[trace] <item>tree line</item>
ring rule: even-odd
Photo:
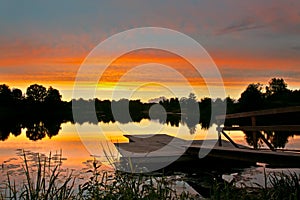
[[[201,117],[209,118],[210,113],[212,106],[227,106],[227,113],[232,113],[249,111],[281,107],[300,105],[300,90],[292,90],[288,89],[287,84],[282,78],[272,78],[265,87],[260,83],[250,83],[247,87],[241,94],[239,99],[233,99],[229,97],[225,99],[213,99],[205,97],[198,101],[196,96],[192,92],[188,97],[176,98],[163,98],[158,104],[164,107],[167,113],[177,113],[187,112],[192,113],[195,107],[192,107],[197,104],[201,113]],[[133,118],[137,119],[145,116],[151,106],[156,103],[144,103],[139,100],[135,100],[121,99],[116,101],[94,99],[86,100],[82,99],[72,100],[68,102],[62,100],[62,96],[58,90],[50,86],[48,89],[42,85],[34,84],[30,85],[24,94],[21,89],[15,88],[11,89],[5,83],[0,86],[0,104],[1,114],[5,113],[5,117],[9,113],[26,111],[30,110],[30,113],[41,112],[47,114],[59,111],[62,115],[62,111],[71,114],[72,110],[72,102],[80,102],[80,106],[86,106],[90,104],[94,104],[98,115],[103,115],[112,116],[111,105],[118,107],[118,106],[128,104],[131,116]]]
[[[68,107],[69,102],[62,101],[62,96],[58,90],[50,86],[47,90],[43,85],[34,84],[30,85],[24,94],[21,89],[16,88],[10,89],[8,85],[2,84],[0,87],[0,119],[7,118],[18,119],[27,118],[62,118],[66,117],[66,113],[70,113],[70,104]]]
[[[19,117],[31,117],[27,115],[42,117],[53,116],[72,119],[72,102],[80,102],[80,106],[88,106],[91,104],[95,106],[98,116],[104,120],[114,120],[111,109],[111,105],[116,107],[127,104],[129,105],[130,114],[133,121],[137,121],[141,118],[147,117],[147,113],[149,109],[154,103],[144,103],[139,100],[135,100],[121,99],[117,101],[104,100],[100,100],[96,98],[91,100],[78,99],[67,102],[62,100],[62,96],[58,90],[50,86],[48,89],[41,85],[36,84],[30,85],[24,94],[21,89],[15,88],[11,89],[3,83],[0,87],[0,108],[2,117],[9,117],[10,113],[14,117],[17,112]],[[240,98],[236,100],[229,97],[225,99],[213,99],[206,97],[198,101],[196,96],[191,93],[188,97],[164,99],[159,102],[159,105],[163,106],[167,113],[172,114],[186,112],[191,113],[195,112],[195,105],[198,105],[200,112],[200,121],[204,122],[211,119],[211,108],[219,106],[227,105],[227,113],[232,113],[249,111],[289,106],[294,106],[299,105],[300,99],[300,90],[292,90],[288,89],[287,84],[282,78],[272,78],[266,87],[259,83],[255,83],[249,84],[245,90],[241,94]],[[118,120],[122,122],[122,114],[121,112]]]
[[[11,89],[5,84],[0,85],[0,140],[6,140],[11,132],[15,136],[20,134],[22,128],[27,128],[26,134],[29,139],[34,140],[38,140],[43,138],[47,135],[51,137],[58,134],[61,123],[68,121],[74,122],[72,114],[72,103],[76,102],[85,112],[85,107],[95,106],[96,113],[98,118],[97,121],[89,121],[90,119],[82,117],[83,120],[75,123],[82,123],[87,122],[97,124],[98,122],[113,123],[117,121],[120,123],[139,122],[143,119],[155,119],[162,123],[178,127],[180,123],[186,125],[189,129],[191,134],[196,133],[196,127],[199,123],[202,128],[208,128],[213,123],[218,123],[210,120],[216,116],[212,116],[211,109],[220,106],[227,106],[227,113],[233,113],[289,106],[295,106],[300,105],[300,90],[292,90],[288,89],[287,84],[282,78],[272,78],[266,86],[259,83],[250,83],[241,94],[240,99],[233,99],[229,97],[225,99],[213,99],[205,97],[198,101],[195,94],[191,93],[188,97],[163,99],[157,103],[144,103],[139,100],[130,100],[126,99],[114,100],[100,100],[96,98],[90,100],[78,99],[67,102],[62,100],[62,96],[58,90],[50,86],[48,89],[41,85],[36,84],[30,85],[24,94],[21,89],[15,88]],[[278,124],[299,124],[299,113],[285,114],[258,119],[258,125],[264,125],[275,122]],[[284,147],[289,136],[296,133],[291,133],[281,134],[272,132],[267,134],[267,139],[270,140],[275,147]],[[149,109],[156,104],[161,106],[166,110],[167,118],[159,110],[149,113]],[[226,121],[227,124],[237,124],[241,125],[250,123],[249,119],[241,119],[243,120]],[[245,133],[247,142],[252,145],[252,134]],[[123,107],[129,105],[129,113],[125,113]],[[115,113],[112,112],[112,105],[115,109]]]

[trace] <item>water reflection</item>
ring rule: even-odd
[[[35,141],[40,140],[46,137],[47,136],[50,138],[58,134],[61,128],[61,124],[66,121],[62,120],[56,120],[48,119],[46,120],[22,120],[18,121],[18,120],[14,121],[10,120],[11,121],[1,121],[0,126],[0,140],[4,141],[8,139],[9,135],[11,134],[15,136],[19,136],[21,134],[22,130],[22,129],[26,129],[26,137],[31,140]]]
[[[5,120],[0,122],[0,140],[3,141],[7,140],[11,134],[15,136],[20,136],[22,129],[26,129],[26,137],[30,140],[35,141],[40,140],[46,137],[51,138],[54,136],[58,135],[61,128],[61,124],[65,122],[70,122],[75,123],[70,120],[54,119],[36,119],[26,120]],[[196,117],[178,114],[168,114],[167,117],[157,114],[159,115],[153,115],[151,119],[157,121],[161,124],[173,127],[177,127],[181,124],[188,127],[190,134],[194,134],[196,131],[196,126],[201,123]],[[129,120],[128,121],[128,117],[122,118],[122,115],[119,115],[115,120],[114,117],[107,115],[98,115],[98,121],[89,121],[88,119],[79,123],[80,124],[87,122],[93,124],[98,124],[99,122],[108,123],[115,123],[116,121],[122,124],[127,124],[132,122],[136,122],[140,123],[144,119],[151,120],[147,113],[142,115],[136,115]],[[202,128],[205,129],[210,128],[207,126],[203,126],[202,124]]]
[[[8,139],[10,135],[17,136],[21,135],[22,129],[25,129],[26,136],[29,140],[36,141],[41,140],[46,137],[51,138],[59,134],[61,128],[61,124],[67,122],[75,123],[70,120],[56,119],[38,119],[22,120],[18,120],[4,120],[0,121],[0,140],[4,141]],[[249,146],[257,147],[259,148],[264,147],[266,139],[275,149],[281,148],[285,148],[287,143],[289,142],[289,138],[295,135],[300,135],[300,132],[267,131],[263,132],[258,132],[254,138],[253,131],[245,131],[244,136],[245,140]],[[167,116],[161,115],[158,113],[152,113],[151,119],[155,120],[157,122],[166,126],[173,127],[178,127],[182,125],[188,128],[191,135],[197,133],[197,127],[202,129],[206,129],[210,128],[210,124],[209,120],[203,118],[197,119],[196,117],[190,116],[183,114],[167,114]],[[127,124],[133,122],[141,123],[142,120],[150,120],[150,117],[146,114],[135,115],[131,120],[127,120],[120,115],[116,121],[111,115],[98,114],[98,121],[92,122],[88,121],[88,120],[81,122],[82,124],[86,122],[94,124],[98,124],[100,122],[107,124],[117,122],[123,124]]]
[[[47,120],[45,121],[37,121],[29,122],[24,126],[27,128],[26,135],[29,139],[34,141],[42,139],[47,135],[50,138],[58,134],[60,129],[61,129],[61,121]]]
[[[244,131],[245,137],[246,142],[251,146],[256,146],[259,148],[263,147],[265,142],[264,141],[265,138],[275,149],[281,148],[285,148],[286,144],[290,141],[287,139],[290,137],[293,137],[295,135],[300,135],[300,132],[279,131],[271,131],[257,132],[255,136],[254,135],[252,131]]]

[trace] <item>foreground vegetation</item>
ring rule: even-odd
[[[192,195],[187,192],[182,192],[178,194],[173,188],[174,184],[174,180],[165,178],[159,178],[151,176],[118,172],[107,172],[100,169],[102,164],[96,160],[90,162],[90,168],[85,171],[86,175],[85,178],[80,178],[81,173],[77,174],[73,171],[65,170],[61,168],[62,161],[62,157],[52,156],[46,157],[39,154],[31,155],[29,160],[26,153],[23,151],[23,159],[22,170],[25,176],[24,180],[15,180],[11,172],[7,172],[7,179],[0,186],[0,199],[11,199],[15,200],[20,199],[32,200],[57,199],[61,200],[68,199],[77,199],[81,200],[88,199],[150,199],[197,199],[197,197]]]
[[[167,177],[157,177],[145,174],[134,174],[111,171],[104,171],[101,169],[102,163],[94,159],[88,162],[89,167],[85,169],[85,178],[81,177],[82,173],[77,173],[71,170],[66,170],[61,167],[62,162],[64,158],[56,155],[47,157],[41,154],[37,154],[29,155],[24,152],[22,154],[23,161],[22,168],[24,180],[17,178],[9,171],[7,171],[7,179],[0,184],[0,200],[9,199],[15,200],[20,199],[28,200],[31,199],[35,200],[54,199],[77,199],[81,200],[90,199],[172,199],[201,199],[199,195],[191,194],[185,190],[180,192],[174,189],[175,180]],[[224,181],[215,179],[211,183],[210,196],[206,198],[214,200],[225,199],[231,200],[233,199],[244,200],[260,199],[283,200],[300,199],[300,176],[294,173],[288,174],[280,173],[265,175],[265,179],[269,181],[269,185],[265,184],[264,186],[256,185],[252,187],[247,186],[237,187],[236,182],[228,183]]]
[[[273,200],[296,200],[300,199],[300,180],[299,176],[295,173],[286,174],[282,173],[277,173],[271,174],[267,177],[270,182],[270,186],[268,188],[265,184],[264,186],[259,185],[255,185],[255,187],[249,187],[243,186],[240,188],[235,187],[235,183],[219,182],[215,182],[213,186],[212,191],[211,200],[218,200],[222,199],[227,200],[261,200],[259,199],[266,200],[264,199]]]

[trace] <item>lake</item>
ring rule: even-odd
[[[127,134],[167,134],[188,140],[196,139],[200,140],[205,139],[217,139],[216,125],[214,125],[207,130],[206,129],[202,129],[200,123],[191,129],[187,124],[181,123],[172,126],[170,123],[161,123],[157,120],[142,119],[140,122],[120,123],[121,122],[108,123],[100,122],[97,124],[91,124],[86,122],[80,125],[78,123],[76,126],[70,122],[66,122],[59,124],[60,128],[56,134],[48,135],[50,134],[44,134],[42,139],[27,132],[29,128],[21,128],[20,133],[16,136],[10,134],[4,141],[0,141],[0,163],[6,163],[7,160],[16,156],[17,149],[21,149],[46,154],[60,152],[61,149],[64,157],[68,158],[63,163],[63,167],[70,168],[79,169],[83,167],[82,163],[91,158],[91,154],[104,161],[106,160],[103,150],[107,148],[113,152],[114,156],[117,156],[117,152],[114,146],[111,142],[128,142],[127,138],[122,135]],[[240,131],[227,131],[228,135],[237,143],[247,146],[249,146],[245,138],[245,134]],[[288,136],[288,141],[285,145],[285,149],[300,150],[300,135]],[[102,134],[98,132],[97,127],[101,127],[102,131]],[[84,130],[84,132],[78,133],[76,129]],[[29,139],[28,137],[34,137],[30,139],[37,139],[34,141]],[[261,146],[266,149],[266,144]]]
[[[107,159],[112,160],[117,160],[120,156],[113,143],[119,143],[128,142],[128,140],[124,135],[128,134],[143,135],[139,137],[147,137],[147,134],[166,134],[188,140],[217,139],[217,133],[215,124],[208,128],[202,128],[201,124],[193,125],[183,122],[175,123],[171,121],[167,123],[156,120],[143,119],[138,122],[120,123],[122,122],[99,122],[95,124],[86,122],[79,124],[74,124],[69,121],[64,122],[58,121],[38,121],[12,123],[8,122],[4,123],[0,127],[1,138],[0,155],[0,181],[7,180],[7,172],[15,180],[23,180],[24,176],[22,166],[23,162],[22,153],[24,149],[31,164],[35,165],[36,161],[36,152],[48,156],[51,151],[51,157],[57,159],[62,154],[63,159],[62,164],[63,169],[67,169],[64,173],[74,170],[78,180],[77,184],[85,183],[89,176],[88,171],[94,158],[108,164]],[[173,172],[176,176],[183,177],[195,189],[202,194],[208,193],[209,189],[205,188],[214,177],[221,177],[225,180],[236,180],[237,185],[245,185],[253,186],[253,184],[264,185],[264,168],[260,166],[249,166],[245,168],[225,168],[221,166],[206,168],[202,168],[198,166],[190,167],[181,166],[181,168],[177,166]],[[285,149],[300,150],[300,135],[294,135],[283,138]],[[247,146],[250,146],[245,133],[238,131],[225,132],[237,143]],[[271,173],[281,171],[286,173],[295,172],[300,173],[300,168],[288,169],[266,169],[267,173]],[[112,167],[103,165],[100,169],[113,171]],[[261,148],[266,148],[266,145],[261,144]],[[273,138],[279,138],[282,136]],[[221,138],[227,140],[223,137]]]

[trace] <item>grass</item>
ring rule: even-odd
[[[270,185],[267,187],[266,181],[264,186],[252,187],[254,188],[244,186],[240,188],[235,187],[235,183],[229,183],[225,181],[221,182],[215,182],[212,189],[211,199],[216,200],[249,200],[259,199],[278,200],[296,200],[300,199],[300,177],[296,173],[292,173],[286,174],[282,172],[280,173],[272,173],[265,177],[265,182],[267,178],[270,182]]]
[[[22,166],[23,172],[25,179],[20,182],[18,187],[15,180],[12,180],[9,172],[7,172],[7,181],[4,188],[0,198],[13,199],[13,200],[22,199],[30,199],[34,200],[45,199],[70,199],[73,195],[73,190],[75,182],[75,177],[73,177],[72,172],[66,173],[61,170],[62,156],[61,158],[61,154],[58,159],[53,159],[50,152],[49,158],[45,157],[41,158],[40,154],[36,154],[35,160],[36,164],[30,164],[33,162],[28,160],[26,153],[23,150],[23,162]]]
[[[94,159],[90,169],[86,171],[87,175],[86,179],[83,180],[83,183],[78,182],[79,175],[67,170],[61,168],[62,160],[61,153],[59,157],[50,155],[47,157],[40,154],[34,154],[29,160],[27,154],[23,151],[22,156],[23,162],[22,169],[24,180],[20,180],[16,181],[13,177],[10,172],[7,172],[7,179],[4,183],[4,187],[0,188],[0,200],[8,199],[15,200],[20,199],[29,200],[41,200],[52,199],[56,200],[71,199],[85,200],[86,199],[146,199],[197,199],[197,197],[192,195],[187,192],[183,192],[179,194],[173,188],[175,182],[165,177],[153,177],[153,176],[130,173],[124,173],[116,171],[112,173],[100,170],[102,163]]]
[[[15,176],[7,170],[6,179],[0,187],[0,200],[8,199],[12,200],[23,199],[41,200],[52,199],[56,200],[71,199],[79,200],[98,199],[142,199],[146,200],[157,199],[198,199],[200,198],[185,191],[179,193],[174,188],[175,180],[168,177],[156,177],[148,174],[128,173],[117,171],[110,172],[101,170],[102,163],[95,159],[89,162],[90,166],[85,172],[85,178],[80,181],[81,177],[73,171],[62,169],[62,163],[63,159],[61,155],[50,155],[47,157],[41,154],[33,154],[29,155],[23,151],[21,155],[23,162],[21,168],[24,180],[15,180]],[[226,199],[235,200],[269,199],[272,200],[293,200],[300,199],[300,177],[295,173],[286,174],[282,173],[275,173],[267,175],[264,171],[266,181],[263,186],[255,187],[245,187],[237,188],[234,182],[230,183],[223,181],[214,181],[212,185],[211,194],[209,199],[216,200]],[[269,183],[267,186],[267,178]]]

